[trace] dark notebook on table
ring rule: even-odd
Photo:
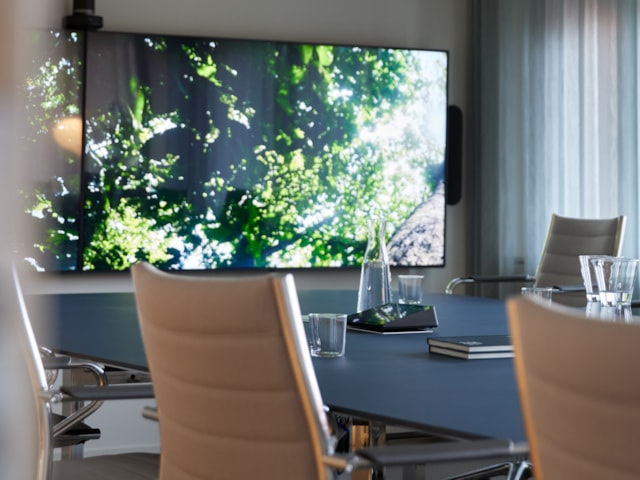
[[[435,307],[423,305],[415,305],[390,303],[352,314],[347,316],[347,325],[350,330],[356,330],[374,333],[386,334],[397,333],[412,333],[429,332],[438,325]]]
[[[436,337],[431,337],[427,339],[430,352],[461,358],[471,359],[480,358],[508,358],[513,357],[513,346],[509,335],[474,335],[470,336]]]

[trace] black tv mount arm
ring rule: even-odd
[[[103,17],[94,15],[95,11],[95,0],[73,0],[73,14],[63,17],[63,27],[68,29],[85,30],[96,30],[103,27]]]

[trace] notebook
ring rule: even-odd
[[[455,357],[467,359],[496,358],[511,358],[514,354],[510,336],[508,335],[474,335],[470,336],[434,337],[427,338],[427,342],[430,352]]]
[[[511,358],[515,355],[513,351],[491,351],[474,353],[439,347],[429,346],[429,352],[464,359],[481,359],[504,358]]]
[[[472,335],[468,336],[431,337],[427,339],[428,345],[451,349],[460,351],[477,353],[478,352],[501,351],[513,351],[513,346],[509,335]]]

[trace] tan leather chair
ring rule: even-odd
[[[101,432],[99,428],[93,427],[83,421],[103,405],[104,399],[97,399],[77,405],[68,404],[63,413],[51,413],[52,424],[53,448],[63,448],[81,445],[90,440],[96,440],[100,438]],[[39,350],[45,370],[48,384],[51,389],[57,384],[59,375],[62,371],[81,372],[91,376],[83,375],[83,378],[92,378],[92,386],[104,386],[108,384],[108,379],[103,366],[97,363],[84,360],[80,360],[56,353],[40,344]],[[16,262],[15,266],[16,282],[21,282]]]
[[[508,316],[515,352],[515,364],[521,402],[536,480],[573,479],[589,480],[614,479],[640,479],[640,464],[636,458],[640,436],[640,355],[640,324],[625,324],[587,318],[568,307],[544,304],[525,298],[514,298],[507,301]]]
[[[579,287],[583,286],[578,256],[583,254],[620,256],[626,223],[626,215],[610,218],[593,219],[565,217],[552,214],[545,242],[535,275],[484,276],[480,275],[457,278],[450,281],[445,291],[451,295],[459,285],[496,282],[533,282],[535,287],[574,286]],[[584,292],[554,292],[553,301],[574,306],[585,306],[586,300]]]
[[[7,304],[3,306],[3,313],[8,318],[15,321],[13,332],[23,352],[23,357],[33,396],[33,416],[36,420],[37,434],[33,435],[36,445],[36,464],[27,466],[33,471],[25,472],[21,478],[35,478],[39,480],[82,480],[91,479],[114,480],[149,480],[157,478],[159,467],[159,455],[141,453],[101,456],[78,460],[52,461],[52,449],[56,441],[51,410],[52,403],[63,401],[97,401],[110,399],[149,398],[153,396],[153,391],[150,385],[134,385],[132,389],[127,386],[81,386],[78,390],[88,389],[91,394],[85,397],[75,397],[49,385],[40,350],[32,328],[17,272],[13,269],[10,276],[6,270],[0,270],[0,283],[13,291],[14,295],[6,295]]]
[[[161,480],[226,478],[233,479],[331,479],[337,469],[368,468],[392,465],[411,465],[462,458],[503,457],[517,453],[509,442],[495,441],[446,442],[440,445],[423,445],[404,448],[371,448],[359,450],[353,455],[337,455],[312,364],[292,275],[270,274],[239,278],[224,278],[163,272],[145,263],[132,266],[139,321],[155,391],[161,439]]]

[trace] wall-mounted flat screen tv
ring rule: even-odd
[[[37,192],[26,193],[28,214],[38,225],[39,238],[24,256],[37,270],[124,271],[133,263],[142,259],[168,270],[338,268],[359,266],[367,241],[367,219],[378,214],[387,218],[388,247],[392,265],[412,267],[444,266],[445,231],[445,163],[448,79],[448,52],[434,50],[103,32],[66,32],[49,32],[51,48],[39,61],[46,68],[34,69],[30,121],[39,127],[36,143],[55,145],[57,172],[38,170]],[[46,96],[58,98],[56,105],[33,107]]]

